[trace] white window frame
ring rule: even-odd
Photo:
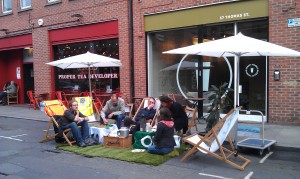
[[[23,6],[23,1],[27,1],[25,0],[20,0],[20,5],[21,9],[26,9],[31,7],[31,0],[30,1],[30,5],[28,6]]]
[[[59,1],[57,0],[48,0],[48,3]]]
[[[12,9],[7,11],[4,11],[4,0],[2,0],[2,11],[3,13],[9,13],[12,12]],[[12,0],[10,0],[11,4],[12,4]],[[8,0],[6,0],[7,2]],[[11,5],[12,6],[12,5]],[[12,7],[11,7],[12,8]]]

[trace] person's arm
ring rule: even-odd
[[[89,121],[89,118],[88,117],[84,115],[79,111],[79,117],[80,121],[86,120],[84,121]]]
[[[125,103],[123,99],[118,99],[121,101],[119,103],[120,107],[120,111],[115,111],[110,114],[116,115],[125,114]]]
[[[102,107],[101,113],[102,114],[100,114],[103,119],[107,119],[105,117],[105,113],[108,109],[109,102],[108,100],[103,108]]]

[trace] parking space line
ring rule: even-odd
[[[252,176],[254,172],[252,170],[251,172],[247,174],[244,178],[245,179],[250,179],[251,175]]]
[[[19,141],[23,141],[23,140],[10,137],[0,136],[0,138],[2,138],[14,140]]]
[[[9,136],[0,136],[0,138],[10,139],[11,140],[22,141],[24,141],[15,137],[17,137],[24,136],[28,134],[19,134],[21,135]]]
[[[265,157],[261,159],[259,163],[264,163],[264,162],[269,156],[273,154],[273,152],[269,152],[268,155],[267,153]]]
[[[214,175],[203,173],[199,173],[199,175],[212,177],[215,178],[226,179],[230,179],[232,178],[228,178],[220,176]]]
[[[28,134],[19,134],[21,135],[10,136],[13,137],[17,137],[26,135]]]

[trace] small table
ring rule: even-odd
[[[104,137],[105,136],[109,135],[110,132],[114,130],[118,129],[116,124],[114,124],[110,127],[107,126],[103,128],[97,127],[90,127],[90,132],[89,130],[90,135],[93,135],[93,138],[96,139],[98,134],[98,141],[99,143],[103,143]]]

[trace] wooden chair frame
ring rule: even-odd
[[[188,119],[188,131],[192,131],[191,130],[193,126],[196,130],[197,132],[198,130],[197,125],[196,122],[197,115],[196,117],[197,109],[198,108],[191,108],[187,106],[185,108],[185,112],[187,113]]]
[[[218,138],[218,134],[222,128],[226,120],[234,111],[234,109],[233,109],[222,119],[203,137],[197,134],[191,135],[184,138],[182,140],[192,145],[193,147],[184,155],[180,161],[182,162],[188,157],[193,154],[194,154],[200,150],[204,153],[206,153],[215,157],[218,159],[223,161],[231,165],[240,170],[244,170],[247,165],[251,162],[250,160],[238,154],[237,153],[235,149],[232,141],[230,137],[228,135],[227,137],[228,143],[229,141],[230,148],[223,147]],[[210,151],[212,143],[214,142],[215,139],[216,141],[220,151],[220,153],[218,154],[214,152]],[[244,162],[240,165],[229,159],[233,156]],[[199,142],[195,143],[188,139],[194,138],[192,137],[197,137],[199,138]],[[205,148],[202,144],[206,144],[209,148],[210,149]]]
[[[51,100],[49,101],[44,101],[44,109],[45,113],[49,118],[48,126],[45,132],[45,136],[41,139],[40,138],[39,142],[44,142],[55,139],[55,136],[59,134],[58,133],[50,135],[50,129],[53,124],[58,128],[60,127],[58,123],[54,117],[56,115],[61,117],[66,109],[66,108],[61,102],[60,100]],[[71,130],[70,128],[62,131],[62,135],[66,141],[71,147],[73,142],[74,143],[76,142],[75,140],[71,141],[69,139],[67,136],[67,133],[71,132]],[[54,109],[56,106],[58,109],[56,112]]]
[[[16,85],[16,89],[17,87],[16,92],[17,93],[7,93],[7,105],[14,104],[18,104],[19,102],[19,98],[18,100],[19,96],[18,98],[19,94],[18,96],[19,92],[19,85]]]

